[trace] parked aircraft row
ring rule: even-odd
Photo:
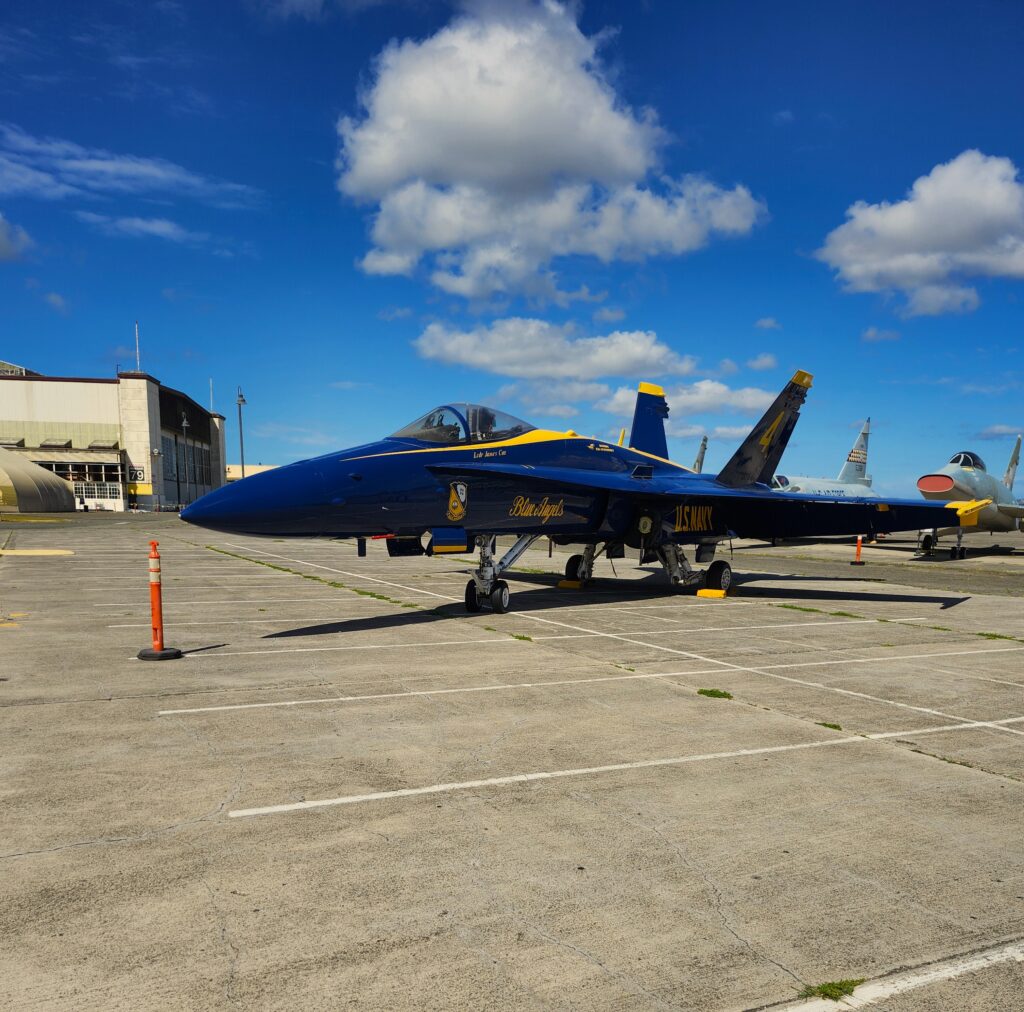
[[[717,476],[701,472],[702,452],[692,469],[669,460],[664,422],[670,412],[662,387],[640,383],[628,446],[570,432],[546,431],[495,409],[468,403],[442,404],[384,439],[252,476],[209,493],[182,511],[182,520],[229,533],[357,538],[363,553],[367,537],[385,537],[392,556],[478,552],[479,559],[465,590],[466,609],[477,612],[486,603],[499,614],[509,609],[509,586],[500,576],[541,536],[583,549],[566,563],[567,578],[586,584],[598,556],[622,557],[627,548],[638,551],[642,561],[660,563],[671,583],[727,590],[733,578],[728,561],[714,558],[718,544],[735,537],[765,539],[882,533],[973,525],[990,500],[925,501],[878,497],[866,485],[866,431],[842,483],[861,485],[871,494],[787,490],[770,486],[812,383],[810,374],[798,370]],[[515,543],[499,558],[495,555],[498,535],[515,535]]]

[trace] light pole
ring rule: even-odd
[[[160,482],[158,483],[156,474],[162,453],[161,449],[153,448],[151,451],[151,468],[150,473],[152,486],[155,492],[156,502],[156,511],[161,512],[161,487],[163,480],[162,469],[160,476]]]
[[[242,407],[247,403],[245,399],[240,386],[239,385],[236,400],[238,411],[239,437],[240,449],[241,476],[244,480],[245,474],[244,447],[242,412]]]
[[[186,413],[183,410],[182,417],[182,426],[184,446],[186,491],[188,491],[189,480],[189,448],[187,434],[187,430],[189,426]],[[194,496],[190,501],[194,501]]]

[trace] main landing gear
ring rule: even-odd
[[[484,601],[488,601],[493,612],[504,615],[510,609],[510,593],[508,583],[498,578],[504,571],[514,564],[540,535],[522,535],[497,562],[494,556],[495,537],[488,535],[476,538],[480,554],[480,562],[465,590],[465,605],[468,612],[477,613],[482,610]]]
[[[699,584],[703,580],[704,586],[710,589],[728,590],[732,584],[732,572],[730,564],[723,560],[714,561],[705,571],[693,569],[681,546],[670,543],[659,546],[655,551],[657,557],[673,585],[692,586]],[[698,550],[698,561],[705,561],[699,557],[702,550],[708,550],[702,545]]]
[[[938,531],[934,529],[922,532],[918,546],[918,554],[922,556],[932,556],[938,547],[939,535]],[[949,548],[949,560],[964,560],[967,555],[967,548],[962,544],[964,533],[962,528],[956,531],[957,543]]]

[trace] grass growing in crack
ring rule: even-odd
[[[513,567],[514,571],[528,574],[543,575],[551,575],[550,571],[545,569],[523,566],[517,566]]]
[[[831,616],[849,618],[854,619],[858,619],[862,618],[862,616],[852,613],[844,611],[834,611],[827,613]]]
[[[954,630],[948,627],[934,625],[925,627],[935,631],[949,632],[953,632]]]
[[[839,731],[843,730],[842,729],[841,725],[837,723],[823,722],[817,722],[819,726],[820,726]]]
[[[315,575],[305,573],[289,568],[224,550],[211,545],[205,545],[207,549],[220,554],[261,566],[273,570],[296,576],[334,588],[348,591],[363,597],[367,597],[407,608],[419,608],[419,605],[405,602],[385,595],[355,587],[349,586],[339,581],[331,580]]]
[[[975,768],[973,764],[967,761],[957,760],[916,748],[912,748],[910,751],[923,755],[951,764],[965,767],[973,769]]]
[[[518,634],[510,633],[509,635],[514,639],[521,641],[534,642],[531,636],[523,634]]]
[[[1008,635],[990,632],[979,632],[975,634],[980,637],[992,640],[1005,640],[1016,641],[1018,637]]]
[[[485,631],[496,632],[496,628],[489,626],[485,625],[483,628]]]
[[[825,612],[821,609],[810,607],[787,604],[777,604],[775,607],[809,613],[825,614]]]
[[[856,987],[863,983],[865,978],[859,978],[825,982],[818,985],[808,985],[797,996],[802,999],[817,997],[823,997],[837,1002],[842,998],[852,995]]]
[[[712,688],[701,688],[696,691],[700,695],[710,698],[733,699],[732,694],[724,690]]]

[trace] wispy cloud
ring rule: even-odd
[[[774,330],[781,330],[782,326],[776,318],[769,316],[767,317],[763,317],[757,320],[754,325],[757,329]]]
[[[49,292],[44,297],[44,301],[56,312],[62,315],[67,315],[69,308],[65,298],[56,292]]]
[[[991,425],[976,434],[976,438],[987,440],[995,440],[1007,438],[1014,438],[1019,434],[1024,433],[1024,423],[1017,425],[997,424]]]
[[[35,137],[14,124],[0,124],[0,192],[47,199],[118,194],[176,196],[223,208],[252,207],[262,199],[262,193],[254,187],[200,174],[163,158],[114,153],[100,148],[89,148],[72,141],[49,137]]]
[[[757,371],[769,370],[777,367],[778,363],[776,356],[768,352],[764,352],[747,361],[746,364],[748,368]]]
[[[159,238],[170,242],[199,244],[207,242],[211,237],[208,233],[191,231],[173,221],[163,218],[121,217],[117,218],[91,212],[78,211],[75,216],[80,220],[94,226],[106,234],[121,237],[146,237]]]
[[[7,221],[0,212],[0,262],[12,262],[20,259],[22,255],[33,243],[27,232],[22,228]]]
[[[306,427],[275,423],[265,423],[254,427],[254,434],[262,438],[273,439],[287,443],[308,446],[323,446],[336,444],[337,440],[331,435],[320,430]]]
[[[900,339],[900,332],[889,329],[881,329],[874,326],[870,326],[863,331],[861,335],[861,339],[866,342],[873,342],[894,341]]]
[[[392,322],[396,320],[408,318],[412,316],[412,309],[408,307],[391,306],[393,307],[387,307],[381,310],[377,313],[378,318],[386,322]]]

